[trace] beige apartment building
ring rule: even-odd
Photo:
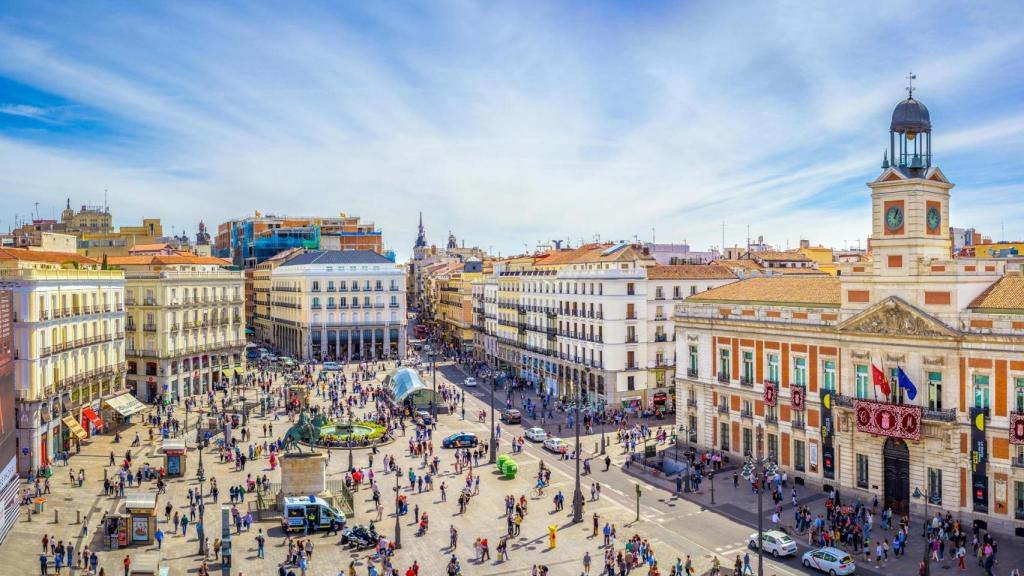
[[[273,270],[293,256],[303,253],[303,248],[292,248],[281,252],[274,256],[256,265],[252,272],[252,281],[253,311],[250,327],[252,331],[254,341],[262,343],[272,343],[271,298],[271,279]]]
[[[124,272],[101,269],[100,262],[72,253],[8,248],[0,250],[0,288],[13,292],[13,331],[15,398],[17,409],[18,472],[23,475],[50,462],[59,451],[68,450],[116,417],[105,405],[124,393],[125,344]]]
[[[206,392],[239,378],[243,374],[245,357],[244,278],[242,272],[229,269],[230,262],[218,258],[186,255],[148,255],[142,256],[108,257],[108,263],[123,270],[127,282],[125,301],[127,305],[126,331],[128,335],[126,349],[128,387],[144,402],[169,401]]]
[[[334,359],[338,360],[404,358],[406,353],[407,327],[405,272],[401,266],[372,250],[316,251],[295,255],[272,270],[270,295],[271,341],[279,353],[305,360]]]

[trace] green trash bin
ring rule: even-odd
[[[508,454],[502,454],[497,457],[496,463],[499,470],[503,470],[505,463],[512,459]]]
[[[507,479],[514,479],[518,471],[518,464],[510,459],[505,462],[504,468],[503,466],[502,471]]]

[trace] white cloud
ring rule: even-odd
[[[219,221],[253,211],[299,214],[354,212],[383,226],[386,241],[404,255],[413,241],[417,211],[423,210],[430,239],[441,243],[450,228],[461,238],[508,253],[550,238],[649,238],[653,226],[662,241],[688,240],[697,247],[720,243],[720,222],[728,221],[727,243],[743,242],[746,227],[781,245],[800,236],[837,244],[867,235],[867,188],[887,143],[888,113],[900,97],[905,70],[914,69],[937,124],[936,156],[990,149],[994,127],[1000,143],[1020,142],[1019,110],[1011,123],[995,121],[1014,102],[998,102],[990,110],[972,110],[963,99],[978,82],[1020,88],[1018,75],[1006,74],[1022,44],[1011,19],[907,4],[812,11],[783,3],[694,4],[659,13],[616,12],[644,7],[592,6],[580,11],[545,4],[406,6],[371,4],[343,14],[326,11],[275,13],[199,4],[176,4],[162,14],[122,13],[112,21],[79,17],[91,26],[84,30],[10,25],[0,17],[0,74],[60,96],[105,116],[113,135],[99,134],[94,142],[46,145],[0,134],[0,183],[5,213],[27,210],[33,200],[56,205],[109,191],[116,219],[126,222],[156,215],[177,226]]]

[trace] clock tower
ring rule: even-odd
[[[908,98],[899,103],[894,110],[890,127],[890,147],[882,165],[882,172],[876,180],[868,184],[872,191],[872,224],[871,247],[874,259],[879,265],[876,271],[883,276],[903,276],[915,274],[919,263],[934,260],[947,260],[951,254],[951,241],[949,233],[949,193],[953,186],[938,168],[932,165],[931,146],[931,125],[929,113],[925,105],[913,97],[913,86],[908,88]]]

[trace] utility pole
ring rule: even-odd
[[[726,224],[724,220],[721,225],[722,235],[721,247],[722,253],[722,257],[725,258],[725,249],[726,251],[725,238]]]

